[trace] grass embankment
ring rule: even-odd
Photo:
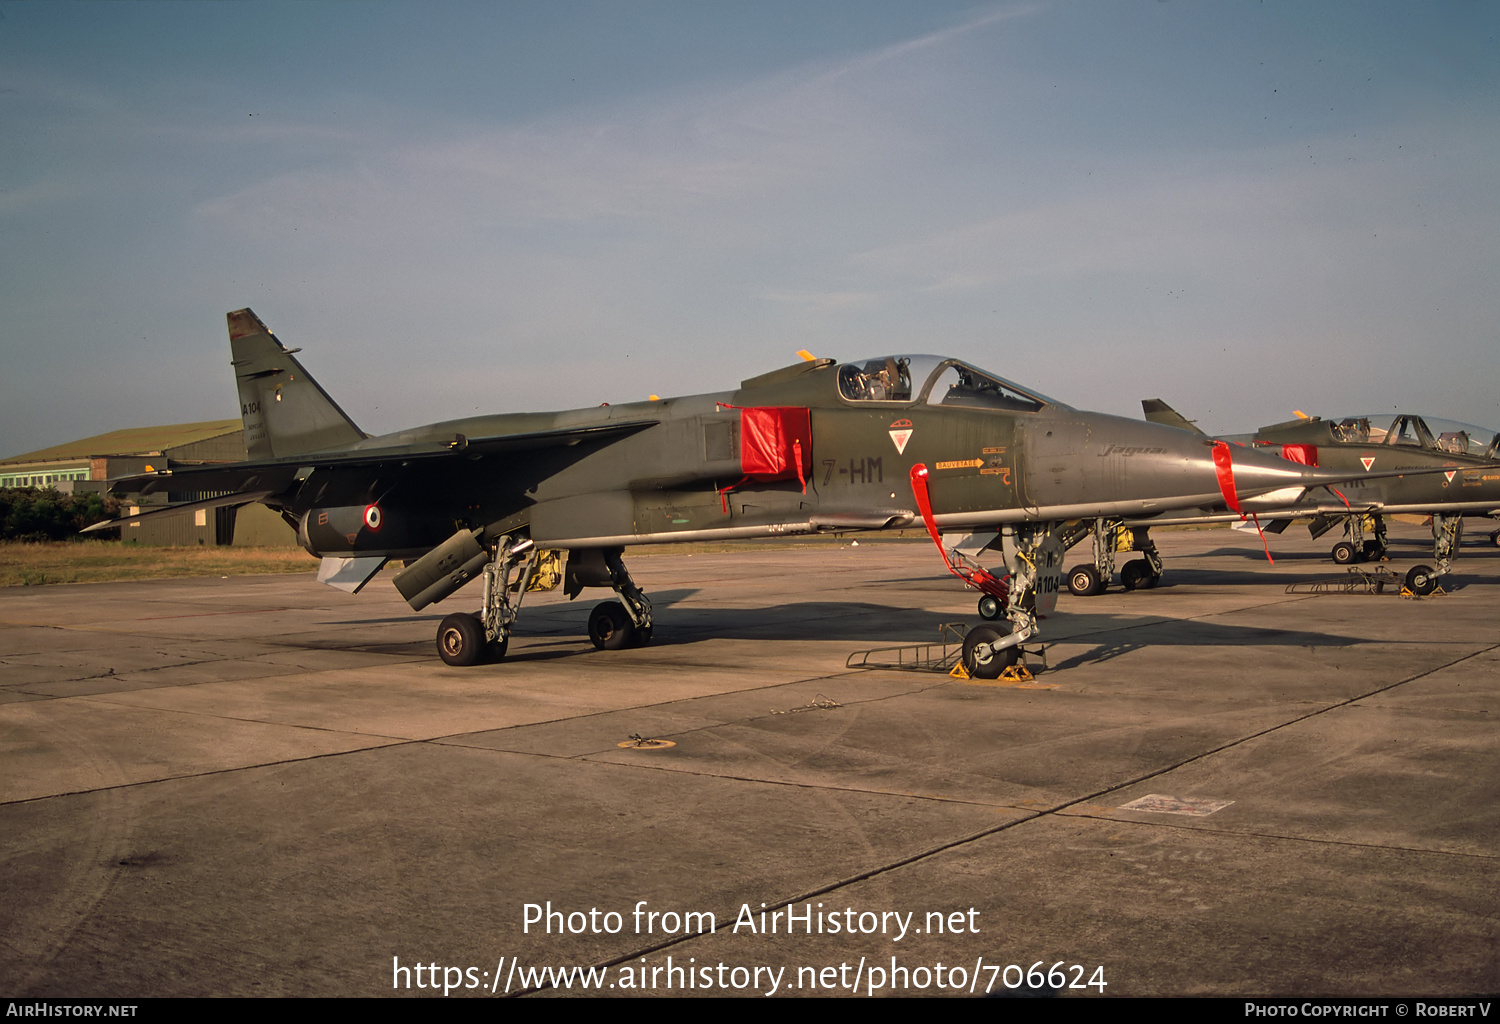
[[[110,541],[66,541],[58,542],[0,542],[0,586],[30,586],[50,584],[199,576],[214,576],[306,572],[316,570],[318,561],[299,548],[151,546]]]
[[[625,558],[630,559],[644,556],[705,553],[726,553],[744,551],[766,551],[779,549],[848,547],[852,543],[860,545],[920,542],[931,543],[925,532],[919,529],[874,533],[854,532],[835,534],[798,535],[713,541],[698,541],[670,544],[644,544],[627,547]]]
[[[200,576],[216,576],[308,572],[315,570],[319,562],[300,548],[150,546],[112,541],[64,541],[60,542],[0,542],[0,586],[29,586],[50,584]],[[662,554],[714,553],[782,548],[846,546],[857,541],[860,545],[911,542],[931,543],[922,529],[910,529],[877,534],[852,533],[838,536],[804,536],[666,545],[642,545],[629,548],[627,557]],[[1209,528],[1191,526],[1158,528],[1168,530]]]
[[[152,546],[118,542],[89,540],[53,542],[0,542],[0,586],[22,586],[201,576],[216,576],[308,572],[318,569],[318,561],[299,548]],[[656,554],[708,553],[786,547],[847,545],[852,538],[799,537],[744,541],[708,542],[680,545],[644,545],[628,549],[629,557]],[[888,536],[859,537],[862,544],[912,538]]]

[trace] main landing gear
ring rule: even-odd
[[[437,647],[440,658],[448,665],[467,666],[503,659],[523,599],[537,573],[544,553],[530,539],[509,535],[502,538],[491,561],[483,566],[483,607],[477,613],[455,613],[444,618],[437,632]]]
[[[1140,551],[1142,557],[1126,563],[1120,570],[1120,581],[1126,590],[1149,589],[1158,585],[1164,572],[1164,565],[1147,527],[1127,527],[1118,519],[1082,520],[1061,532],[1061,540],[1064,548],[1071,548],[1087,536],[1092,536],[1093,563],[1077,565],[1067,573],[1068,591],[1076,596],[1093,596],[1105,591],[1114,574],[1116,552]]]
[[[650,602],[634,583],[624,566],[621,557],[623,548],[612,548],[601,551],[610,586],[621,596],[621,601],[605,601],[594,607],[589,618],[589,636],[596,649],[617,650],[649,643],[653,632]]]
[[[1379,514],[1368,515],[1354,514],[1344,516],[1347,539],[1334,545],[1330,554],[1335,564],[1350,565],[1365,561],[1377,561],[1385,559],[1387,547],[1387,530],[1384,516]],[[1367,518],[1371,525],[1372,539],[1364,540],[1365,526]]]
[[[549,589],[555,582],[535,586],[539,573],[547,572],[545,551],[537,549],[530,538],[509,535],[501,539],[490,561],[483,566],[483,606],[477,613],[455,613],[443,619],[437,633],[437,652],[448,665],[467,666],[503,659],[525,594],[532,589]],[[589,616],[589,635],[596,649],[615,650],[648,644],[653,632],[650,601],[633,582],[622,561],[623,547],[571,552],[568,563],[566,591],[571,599],[585,586],[608,585],[615,590],[621,600],[601,602]]]
[[[485,660],[498,660],[502,657],[509,638],[498,643],[498,654],[488,642],[480,613],[455,613],[444,618],[438,629],[437,646],[439,655],[446,664],[457,666],[469,666]]]

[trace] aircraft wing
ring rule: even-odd
[[[144,521],[187,512],[231,505],[237,506],[264,499],[276,492],[268,490],[238,492],[209,499],[156,507],[134,514],[92,524],[80,530],[81,534],[109,529]]]
[[[1371,504],[1354,504],[1347,507],[1341,504],[1324,503],[1316,506],[1310,505],[1265,511],[1247,510],[1245,516],[1232,512],[1217,512],[1205,510],[1198,514],[1181,513],[1152,517],[1127,518],[1123,521],[1130,526],[1152,526],[1207,525],[1219,523],[1238,523],[1252,515],[1264,522],[1316,517],[1320,515],[1346,515],[1352,513],[1372,513],[1382,510]]]
[[[474,439],[455,434],[451,440],[374,448],[349,448],[228,464],[170,469],[109,480],[110,492],[150,494],[165,491],[230,491],[239,503],[260,499],[240,497],[245,492],[256,490],[272,495],[286,490],[304,469],[366,469],[377,472],[392,466],[404,466],[419,463],[429,464],[446,459],[472,458],[544,450],[577,449],[578,458],[602,446],[656,425],[657,420],[638,420],[604,425],[505,435]],[[204,505],[194,503],[171,507],[179,511]]]
[[[1349,503],[1326,502],[1285,507],[1266,511],[1246,509],[1246,517],[1253,515],[1263,521],[1287,520],[1332,515],[1365,514],[1398,515],[1466,514],[1481,515],[1495,515],[1500,512],[1491,501],[1408,504],[1386,504],[1377,502]],[[1199,525],[1219,523],[1238,523],[1243,518],[1236,512],[1213,512],[1205,510],[1200,514],[1176,514],[1153,518],[1128,518],[1124,520],[1128,525],[1145,526]]]

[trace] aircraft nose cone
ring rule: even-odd
[[[1242,501],[1269,496],[1289,503],[1297,500],[1305,488],[1317,485],[1319,473],[1315,469],[1248,446],[1210,439],[1171,428],[1163,428],[1171,432],[1157,441],[1171,453],[1165,459],[1178,458],[1193,483],[1181,489],[1212,495],[1216,490],[1223,504],[1239,512]]]
[[[1221,506],[1238,509],[1240,501],[1272,494],[1276,501],[1295,502],[1302,489],[1319,482],[1316,470],[1252,448],[1219,442],[1176,428],[1105,415],[1074,412],[1039,423],[1027,435],[1029,462],[1026,491],[1036,507],[1052,507],[1069,516],[1095,514],[1152,515],[1166,510]]]
[[[1303,489],[1316,483],[1318,474],[1309,467],[1250,447],[1219,441],[1206,442],[1216,481],[1226,504],[1235,511],[1240,511],[1240,500],[1268,495],[1286,489],[1289,502],[1297,499]]]

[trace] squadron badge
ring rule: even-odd
[[[899,454],[904,454],[904,449],[913,432],[913,423],[908,419],[900,419],[891,424],[888,432]]]

